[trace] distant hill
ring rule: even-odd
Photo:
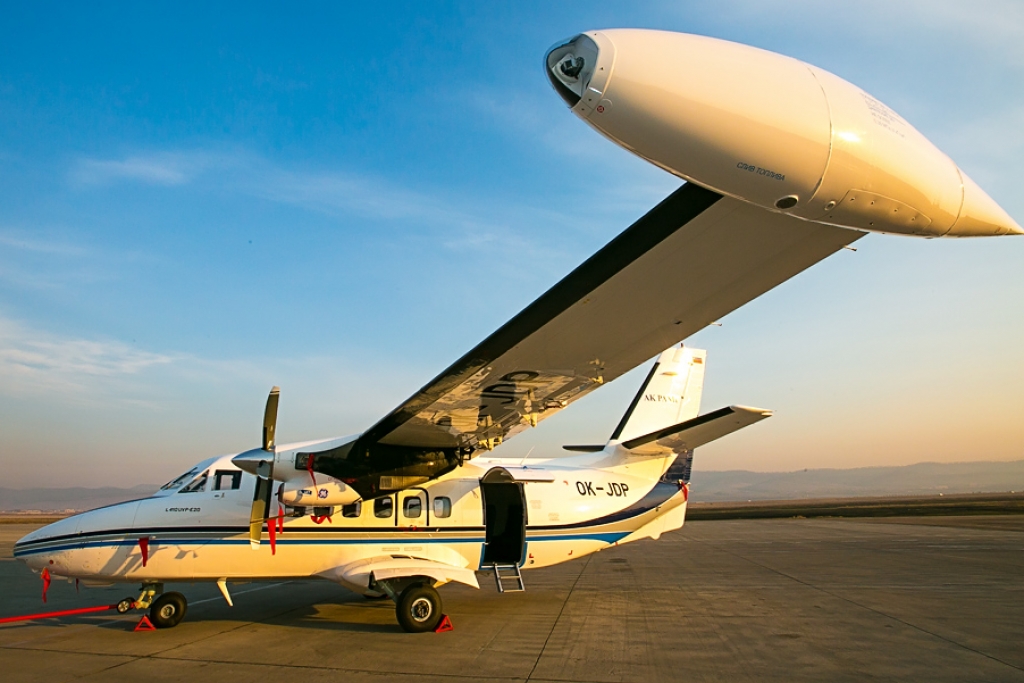
[[[1024,460],[1007,462],[935,463],[922,463],[908,466],[870,467],[851,469],[812,469],[789,472],[769,473],[746,471],[700,471],[696,460],[692,476],[692,500],[714,502],[758,500],[880,496],[910,496],[961,493],[1024,491]]]
[[[851,469],[814,469],[776,473],[744,471],[700,471],[698,460],[692,476],[692,500],[708,502],[887,496],[915,496],[940,494],[1024,491],[1024,460],[1008,462],[939,463],[922,463],[908,466],[870,467]],[[40,488],[19,490],[0,487],[0,512],[34,510],[42,512],[84,510],[147,496],[158,489],[156,485],[142,485],[130,488]]]

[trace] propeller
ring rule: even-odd
[[[266,403],[262,433],[262,445],[261,450],[267,455],[266,459],[260,459],[257,465],[255,473],[257,477],[250,517],[250,545],[253,550],[258,550],[260,545],[263,524],[268,522],[270,512],[275,450],[275,437],[280,391],[280,387],[274,386],[271,390]]]

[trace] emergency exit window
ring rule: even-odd
[[[422,513],[422,500],[417,496],[404,499],[403,512],[405,517],[414,519],[420,517]]]
[[[388,497],[386,498],[379,498],[374,501],[374,515],[378,518],[390,518],[393,513],[393,502],[392,498]]]

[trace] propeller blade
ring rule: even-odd
[[[253,550],[259,550],[262,534],[262,528],[269,518],[271,502],[276,426],[280,393],[280,387],[274,386],[271,390],[266,403],[262,434],[262,450],[267,453],[267,459],[259,461],[256,470],[256,484],[250,518],[250,545]]]
[[[262,528],[269,516],[273,465],[272,461],[261,461],[257,468],[257,476],[250,518],[250,545],[253,550],[258,550],[262,535]]]
[[[275,446],[275,437],[280,391],[280,387],[274,386],[270,392],[267,400],[263,425],[262,444],[262,449],[266,451],[273,451]]]

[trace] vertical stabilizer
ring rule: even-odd
[[[653,367],[627,411],[611,436],[611,441],[622,441],[654,432],[660,429],[680,423],[698,415],[703,385],[706,351],[682,347],[673,347],[663,352]]]

